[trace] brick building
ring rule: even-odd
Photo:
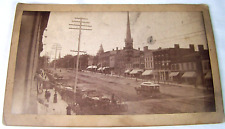
[[[170,81],[174,81],[179,83],[183,83],[192,84],[196,86],[199,85],[203,85],[207,84],[207,87],[212,87],[212,82],[211,69],[209,57],[209,52],[208,50],[204,50],[203,45],[198,45],[198,51],[195,51],[194,49],[194,45],[190,45],[190,50],[192,51],[188,54],[183,55],[176,59],[171,62],[171,71],[169,77],[170,75]]]
[[[144,50],[144,70],[145,70],[142,74],[142,75],[144,79],[149,79],[147,80],[152,79],[154,79],[154,73],[155,75],[154,69],[154,65],[153,54],[153,50],[149,50],[147,45],[146,47],[145,45]]]
[[[182,56],[190,54],[194,52],[194,45],[190,45],[190,48],[181,48],[180,49],[179,44],[175,44],[174,47],[175,48],[163,48],[165,49],[160,48],[154,51],[153,51],[154,69],[156,73],[155,75],[155,79],[157,79],[159,81],[169,81],[171,76],[174,76],[178,74],[176,73],[170,73],[171,71],[171,62],[173,62],[180,58]]]

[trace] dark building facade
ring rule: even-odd
[[[172,61],[171,64],[171,72],[169,76],[170,76],[170,81],[174,81],[180,83],[192,84],[196,86],[201,85],[207,86],[208,87],[212,87],[212,82],[211,69],[209,56],[209,52],[208,50],[204,50],[203,45],[198,45],[198,51],[195,51],[194,49],[194,45],[190,45],[190,53],[188,53],[184,55],[182,55],[178,58],[177,59]]]
[[[169,76],[171,69],[171,62],[173,62],[180,58],[181,56],[189,54],[193,52],[194,50],[193,45],[190,45],[190,48],[181,48],[180,49],[179,44],[175,44],[174,47],[175,48],[163,48],[165,49],[160,48],[154,51],[153,51],[154,69],[155,69],[157,73],[155,78],[159,80],[160,81],[167,81],[169,80]]]
[[[43,45],[42,41],[44,30],[46,29],[50,13],[51,12],[30,12],[27,11],[23,12],[21,24],[19,39],[16,64],[14,81],[13,92],[12,108],[11,110],[13,114],[37,114],[38,109],[37,104],[37,85],[40,85],[41,81],[38,80],[35,76],[39,68],[38,64],[40,56],[40,52],[43,51]]]

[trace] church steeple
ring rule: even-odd
[[[104,53],[104,50],[102,44],[100,46],[99,52],[98,50],[97,55]]]
[[[131,36],[130,23],[129,16],[129,12],[127,12],[127,28],[126,32],[125,45],[125,50],[126,54],[125,55],[125,60],[128,62],[126,63],[130,62],[133,55],[133,40]]]
[[[129,12],[127,12],[127,26],[126,35],[125,44],[125,48],[129,48],[133,49],[133,40],[131,36],[130,23],[129,16]]]

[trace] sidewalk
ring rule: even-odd
[[[54,93],[56,92],[52,89],[48,89],[49,92],[50,90],[51,95],[49,99],[49,103],[45,98],[45,91],[44,89],[43,93],[38,95],[38,101],[37,99],[38,107],[38,114],[53,115],[66,115],[67,112],[66,107],[68,106],[66,102],[62,100],[62,99],[59,93],[57,93],[57,103],[53,103],[54,97]],[[71,111],[71,115],[75,115],[75,113]]]

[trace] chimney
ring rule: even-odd
[[[138,49],[140,52],[140,47]]]
[[[198,45],[198,48],[199,52],[203,52],[204,48],[203,45]]]
[[[193,52],[195,51],[194,44],[189,44],[190,51]]]
[[[148,50],[148,46],[144,46],[143,50],[144,48],[144,51],[146,51]]]
[[[179,44],[174,44],[174,48],[179,49]]]

